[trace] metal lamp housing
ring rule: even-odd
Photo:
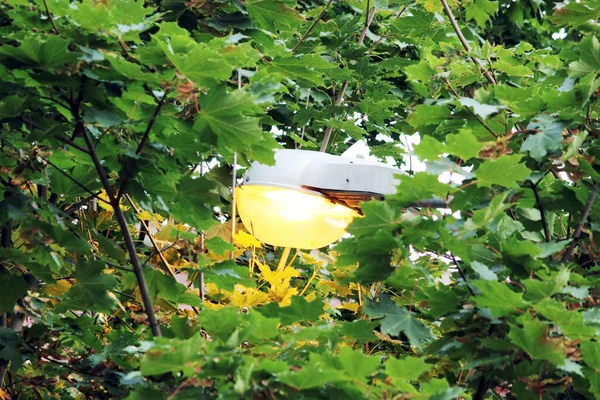
[[[345,233],[347,227],[353,219],[360,216],[360,202],[395,193],[399,180],[395,177],[401,172],[396,168],[380,163],[362,159],[354,159],[314,151],[296,150],[278,150],[275,155],[275,165],[269,166],[254,162],[245,175],[241,184],[236,187],[236,201],[239,214],[246,229],[262,242],[277,246],[305,249],[314,249],[323,247],[341,238]]]

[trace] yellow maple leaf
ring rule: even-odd
[[[312,292],[305,297],[305,299],[309,302],[311,302],[316,299],[316,292],[312,291],[314,292]]]
[[[54,284],[45,285],[44,290],[47,294],[55,296],[60,296],[67,292],[71,287],[72,286],[70,282],[66,279],[61,279],[63,280],[59,280]]]
[[[230,301],[231,305],[237,306],[242,308],[265,304],[269,302],[268,294],[257,289],[251,288],[247,288],[239,284],[234,286],[235,287]]]
[[[203,303],[203,307],[213,310],[218,310],[224,307],[225,307],[225,305],[218,303],[207,302],[209,301]]]
[[[283,307],[291,305],[291,297],[299,293],[296,288],[281,286],[279,286],[273,286],[269,289],[268,293],[269,299],[273,301],[277,301],[281,307]]]
[[[358,310],[359,306],[359,304],[357,303],[343,302],[343,303],[335,308],[340,309],[346,309],[351,311],[355,313],[356,314]]]
[[[100,200],[101,199],[105,201],[98,201],[97,203],[101,208],[106,210],[109,211],[113,211],[111,205],[107,203],[109,203],[109,198],[105,190],[101,190],[103,191],[97,196]],[[124,211],[130,210],[129,209],[129,207],[124,205],[125,204],[119,204],[120,209]]]
[[[154,221],[160,222],[164,221],[164,217],[157,213],[158,214],[153,214],[146,210],[141,211],[136,214],[137,218],[141,220]]]
[[[287,281],[286,286],[289,285],[290,278],[300,276],[300,272],[297,270],[290,267],[285,268],[281,271],[272,271],[268,265],[264,264],[257,260],[256,261],[257,265],[258,265],[261,272],[261,277],[266,281],[272,286],[279,286],[283,285]]]
[[[233,236],[234,240],[234,244],[239,247],[247,249],[253,247],[258,248],[262,248],[261,242],[251,235],[243,231],[237,231]]]

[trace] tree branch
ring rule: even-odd
[[[358,46],[360,47],[363,45],[366,34],[370,26],[375,15],[376,8],[374,7],[373,6],[370,10],[367,6],[367,8],[365,24],[360,34],[358,42]],[[367,1],[367,5],[370,4]]]
[[[326,4],[323,9],[306,31],[296,44],[292,49],[293,54],[304,41],[315,27],[322,17],[332,2],[332,0],[328,0]]]
[[[467,52],[471,52],[471,49],[458,25],[446,0],[441,0],[445,13],[450,21],[451,24],[461,43]],[[473,56],[469,56],[474,63],[480,70],[486,79],[492,84],[497,84],[494,78],[478,59]]]
[[[94,194],[82,200],[77,203],[73,204],[66,209],[63,211],[68,214],[72,214],[73,213],[93,199],[97,198],[102,192],[103,191],[99,191]]]
[[[60,35],[60,33],[56,25],[51,12],[50,11],[48,5],[47,0],[43,0],[43,3],[49,19],[53,28],[54,32],[58,35]]]
[[[472,296],[476,296],[476,295],[470,286],[469,286],[467,278],[465,274],[460,265],[453,254],[454,253],[450,253],[452,259],[455,265],[456,266],[461,277],[465,283],[468,289]]]
[[[532,183],[531,188],[534,194],[536,201],[535,205],[538,209],[540,213],[545,239],[546,242],[550,242],[551,238],[547,219],[545,215],[545,212],[542,201],[539,195],[537,188],[537,184]]]
[[[565,252],[560,262],[565,262],[570,261],[572,254],[574,250],[578,245],[578,241],[583,231],[583,227],[587,220],[589,216],[591,210],[594,204],[600,184],[596,182],[593,186],[588,199],[585,205],[582,213],[582,217],[574,232],[572,236],[573,241]]]
[[[327,127],[324,136],[323,141],[320,148],[319,152],[325,152],[329,143],[333,129],[333,127]],[[345,92],[348,86],[348,81],[344,81],[336,99],[335,103],[335,106],[339,106],[342,103]]]
[[[72,141],[62,137],[58,136],[57,136],[53,138],[68,145],[86,154],[89,154],[89,151],[83,147],[77,144]]]
[[[148,138],[150,132],[159,114],[161,109],[165,103],[169,90],[167,89],[160,100],[157,105],[142,137],[136,149],[135,155],[138,155],[142,152],[144,145]],[[134,161],[129,157],[121,178],[118,191],[116,195],[117,203],[123,194],[124,189],[131,174],[134,165]]]
[[[103,166],[97,155],[94,145],[83,124],[79,117],[78,112],[74,110],[75,112],[76,126],[75,131],[83,137],[89,150],[91,157],[108,197],[121,230],[122,235],[133,267],[142,299],[144,308],[153,336],[156,337],[161,336],[161,331],[152,304],[150,296],[141,265],[139,261],[133,240],[123,213],[116,198]]]

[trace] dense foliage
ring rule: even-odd
[[[596,201],[600,180],[599,147],[600,2],[594,0],[563,2],[488,0],[348,0],[342,1],[222,0],[1,0],[0,5],[0,159],[3,196],[0,205],[0,398],[126,398],[130,399],[267,398],[432,398],[600,399],[600,288],[600,204]],[[364,215],[349,227],[352,236],[327,250],[296,253],[284,269],[276,269],[282,250],[261,244],[241,228],[231,233],[231,173],[236,153],[239,177],[252,159],[272,164],[274,147],[317,149],[339,154],[359,139],[367,142],[372,155],[406,169],[396,196],[363,204]],[[416,200],[443,198],[449,210],[410,208]],[[417,132],[421,142],[413,148],[405,139]],[[417,169],[409,155],[416,155],[427,167]]]

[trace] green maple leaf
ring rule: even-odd
[[[451,113],[448,107],[423,104],[415,107],[413,111],[407,118],[407,122],[412,126],[416,128],[431,125],[440,124],[450,117]]]
[[[579,46],[580,60],[570,63],[569,66],[570,75],[574,77],[581,77],[591,73],[597,74],[600,69],[600,43],[597,37],[593,36],[584,38]]]
[[[466,18],[469,19],[475,20],[480,27],[485,27],[486,22],[490,20],[492,16],[493,16],[497,13],[499,4],[497,1],[483,0],[475,0],[469,3],[465,3],[466,14]]]
[[[432,364],[425,363],[426,357],[410,357],[406,356],[400,359],[392,358],[388,359],[385,365],[385,371],[394,386],[402,391],[415,393],[417,391],[409,382],[417,380],[420,376],[429,371],[435,366]]]
[[[324,86],[325,82],[322,76],[329,70],[333,70],[336,66],[326,61],[318,55],[314,54],[307,54],[305,55],[297,56],[277,57],[267,66],[266,70],[270,73],[275,74],[279,74],[292,80],[297,82],[298,84],[310,87]]]
[[[565,127],[565,124],[561,122],[556,122],[549,116],[545,115],[541,115],[528,125],[527,129],[534,129],[540,132],[528,136],[523,143],[520,149],[521,153],[529,151],[531,157],[539,161],[550,151],[560,149],[562,140],[562,132]]]
[[[446,146],[445,150],[449,153],[457,156],[466,161],[470,159],[478,156],[480,150],[483,146],[470,131],[466,129],[461,129],[458,134],[452,134],[446,135]]]
[[[419,144],[414,147],[414,153],[422,160],[426,160],[432,161],[439,158],[442,153],[446,152],[446,146],[442,143],[430,136],[423,136]]]
[[[326,383],[340,381],[344,380],[344,376],[342,371],[338,371],[328,368],[324,368],[320,365],[316,363],[311,363],[304,366],[298,371],[288,371],[278,374],[277,377],[280,382],[300,390],[320,387],[326,384]]]
[[[564,364],[565,358],[564,350],[559,340],[548,338],[549,326],[543,322],[532,318],[529,312],[518,319],[523,328],[513,324],[509,324],[510,328],[508,335],[511,342],[526,352],[535,360],[544,360],[549,361],[557,366]]]
[[[348,228],[348,232],[358,236],[376,233],[379,229],[392,230],[396,229],[401,221],[401,210],[384,201],[379,201],[373,200],[361,204],[361,210],[365,217],[355,219]]]
[[[361,350],[356,350],[346,347],[341,348],[337,357],[337,360],[347,377],[352,380],[363,380],[374,372],[381,363],[379,357],[365,355]]]
[[[490,187],[493,185],[503,186],[509,188],[518,187],[518,183],[526,178],[530,175],[531,170],[521,163],[522,155],[504,155],[494,160],[488,160],[481,164],[475,172],[478,182],[478,187]]]
[[[15,275],[5,270],[5,271],[0,272],[0,293],[3,293],[0,297],[0,312],[12,311],[18,299],[19,299],[25,296],[29,288],[27,283],[22,276]]]
[[[80,261],[77,265],[74,275],[76,282],[65,295],[65,299],[57,308],[63,310],[69,309],[84,310],[92,310],[102,312],[109,312],[115,305],[113,299],[108,295],[108,291],[114,289],[118,281],[115,275],[104,274],[105,264],[100,261],[92,261],[90,262]]]
[[[274,0],[249,0],[244,3],[250,17],[257,25],[264,29],[272,32],[276,32],[281,29],[286,28],[294,28],[301,24],[304,19],[297,10],[292,7],[296,4],[292,2],[285,2]]]
[[[471,299],[480,307],[484,307],[489,308],[493,316],[497,317],[501,317],[516,313],[528,304],[523,299],[522,294],[512,291],[508,286],[508,284],[495,281],[485,280],[474,280],[470,283],[475,286],[480,292]]]
[[[200,105],[201,111],[194,124],[193,129],[202,135],[209,137],[216,136],[218,145],[222,150],[227,150],[231,152],[241,152],[254,159],[267,164],[272,164],[274,160],[273,149],[278,145],[268,133],[262,131],[258,124],[260,120],[256,115],[261,111],[254,103],[255,97],[243,90],[236,90],[228,92],[225,85],[221,85],[208,91],[208,93],[200,96]],[[265,148],[264,154],[261,150],[263,143]]]
[[[207,341],[198,333],[186,340],[163,339],[156,345],[147,351],[141,361],[141,371],[142,375],[147,376],[158,375],[170,372],[176,373],[182,371],[189,374],[193,371],[195,366],[203,359]]]
[[[293,296],[292,298],[291,305],[284,307],[280,307],[278,303],[274,302],[257,309],[260,313],[269,318],[279,318],[279,319],[283,325],[289,325],[295,322],[302,321],[316,321],[319,319],[320,315],[324,313],[323,308],[324,304],[321,299],[316,299],[310,302],[301,296]]]
[[[216,186],[213,182],[205,178],[200,178],[194,179],[190,177],[185,177],[182,181],[177,184],[175,188],[176,198],[177,201],[173,201],[170,209],[175,218],[183,222],[188,223],[198,229],[206,229],[213,225],[214,221],[211,208],[207,206],[216,197],[210,192]]]
[[[597,371],[600,371],[600,346],[598,342],[585,341],[580,344],[580,347],[584,362],[591,368]]]
[[[22,40],[19,47],[15,47],[11,45],[5,45],[0,48],[0,55],[16,59],[29,65],[49,70],[53,70],[64,66],[76,60],[76,55],[68,50],[69,41],[56,36],[49,36],[46,40],[42,40],[38,37],[28,37]]]
[[[380,318],[382,333],[397,336],[403,332],[408,338],[411,345],[418,347],[434,338],[431,332],[420,320],[403,308],[399,307],[386,295],[381,295],[378,302],[370,300],[366,301],[365,310],[366,314],[375,318]]]

